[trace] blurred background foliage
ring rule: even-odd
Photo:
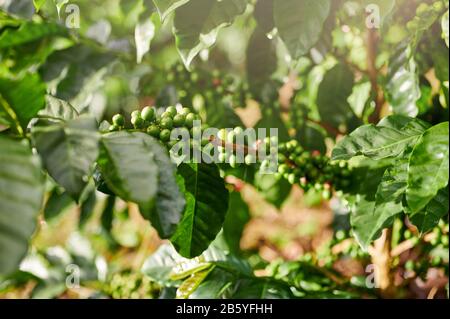
[[[330,14],[324,18],[322,31],[307,49],[289,41],[289,29],[274,30],[273,3],[267,0],[249,1],[230,26],[221,29],[213,46],[203,44],[197,52],[184,48],[176,23],[190,23],[203,14],[202,10],[181,13],[183,1],[160,1],[162,8],[164,3],[174,2],[180,5],[175,14],[167,11],[162,22],[154,1],[144,0],[34,0],[0,0],[0,86],[2,93],[14,86],[31,97],[30,107],[41,99],[46,98],[45,116],[53,110],[94,114],[99,123],[117,113],[129,114],[133,110],[149,105],[167,106],[179,103],[193,107],[209,125],[217,127],[278,127],[281,139],[297,138],[306,149],[329,153],[337,138],[365,123],[369,123],[391,113],[416,116],[434,124],[448,118],[448,1],[388,0],[331,1]],[[379,292],[366,288],[367,266],[373,263],[373,254],[361,250],[349,232],[349,212],[339,200],[325,201],[313,190],[306,194],[286,182],[241,169],[225,171],[232,192],[229,211],[223,230],[213,245],[230,251],[252,267],[252,276],[240,278],[231,289],[204,287],[191,297],[217,292],[217,296],[234,296],[239,287],[248,287],[245,297],[272,297],[259,294],[263,284],[274,297],[377,297]],[[155,231],[139,214],[136,205],[91,190],[87,191],[81,205],[76,205],[69,195],[48,178],[46,201],[29,253],[18,272],[0,280],[0,297],[67,298],[144,298],[175,297],[174,283],[192,273],[162,280],[164,269],[149,265],[151,254],[167,248]],[[448,222],[442,222],[425,238],[411,225],[398,221],[393,238],[392,267],[396,297],[446,297],[448,286]],[[376,31],[366,28],[366,6],[374,1],[381,7],[381,27]],[[230,282],[229,273],[215,264],[223,259],[208,260],[210,274],[219,283]],[[79,265],[79,287],[71,286],[71,264]],[[0,110],[0,131],[10,129],[12,125]],[[293,17],[275,13],[275,22],[281,25]],[[273,282],[257,281],[267,275]]]

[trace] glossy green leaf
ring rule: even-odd
[[[362,248],[367,249],[371,242],[379,237],[383,229],[389,226],[395,216],[402,211],[402,200],[406,185],[406,167],[405,162],[401,162],[399,166],[395,166],[388,168],[371,169],[367,171],[361,183],[357,194],[351,208],[351,225],[356,239]]]
[[[27,21],[21,24],[17,29],[11,28],[4,31],[0,33],[0,49],[2,49],[25,44],[45,37],[56,36],[62,36],[67,35],[67,29],[57,24],[49,23],[38,23]]]
[[[331,4],[331,0],[302,1],[304,0],[274,0],[274,17],[275,25],[281,38],[287,47],[293,59],[297,59],[309,52],[319,39],[324,23],[329,14]]]
[[[347,160],[355,156],[362,155],[375,159],[379,159],[395,157],[399,155],[410,146],[414,145],[418,141],[429,125],[421,120],[403,117],[404,116],[393,116],[382,121],[376,126],[372,124],[360,127],[340,141],[333,150],[332,157],[335,160]]]
[[[317,104],[320,116],[323,121],[337,127],[344,124],[347,124],[350,120],[356,118],[350,106],[348,100],[352,93],[354,82],[354,77],[352,71],[344,64],[338,64],[327,72],[319,86],[317,98]]]
[[[33,3],[36,9],[36,12],[39,12],[40,8],[44,5],[47,0],[33,0]]]
[[[286,199],[289,195],[292,187],[286,179],[282,178],[278,178],[273,174],[261,174],[257,173],[255,177],[255,186],[263,197],[264,199],[278,208],[280,208]]]
[[[58,216],[68,207],[72,204],[74,204],[74,200],[67,192],[63,192],[56,187],[50,194],[45,205],[44,212],[44,217],[47,222]]]
[[[151,149],[154,155],[154,160],[158,168],[158,188],[156,196],[156,203],[154,209],[147,213],[143,210],[140,212],[151,221],[152,226],[156,228],[161,238],[169,238],[174,232],[181,220],[186,203],[183,195],[178,186],[175,174],[176,168],[175,164],[170,159],[165,149],[154,139],[147,135],[142,135],[144,142],[149,149]]]
[[[209,274],[214,267],[210,267],[210,268],[195,273],[188,278],[179,286],[177,290],[176,297],[178,299],[188,299],[192,293],[196,290]]]
[[[42,205],[44,190],[44,183],[41,171],[40,163],[38,157],[32,154],[31,149],[27,143],[0,136],[0,224],[0,274],[4,275],[15,271],[18,267],[20,262],[25,255],[28,249],[28,243],[35,229],[37,221],[37,217]]]
[[[118,132],[104,135],[101,140],[100,155],[98,161],[99,167],[108,187],[118,196],[125,200],[135,202],[140,206],[141,210],[150,211],[153,209],[157,192],[158,178],[158,169],[154,153],[144,142],[143,137],[144,133],[136,133]]]
[[[261,89],[266,83],[270,81],[272,74],[276,71],[277,65],[277,57],[274,43],[267,36],[265,31],[261,28],[257,27],[250,38],[246,53],[247,63],[247,73],[250,89],[257,97]]]
[[[24,132],[29,122],[39,111],[45,107],[45,101],[46,87],[37,74],[26,74],[25,76],[19,79],[15,80],[4,78],[0,78],[0,110],[4,111],[0,113],[6,114],[8,122],[15,126],[19,132]]]
[[[240,242],[244,228],[250,219],[250,215],[248,205],[244,202],[240,193],[238,192],[232,192],[230,195],[229,206],[228,210],[223,227],[223,235],[229,249],[229,251],[238,256],[241,250],[240,247]]]
[[[171,241],[177,250],[183,257],[190,258],[197,256],[207,249],[209,245],[215,238],[222,227],[228,207],[228,201],[229,195],[219,171],[217,165],[197,164],[184,164],[179,167],[178,172],[183,179],[184,193],[186,201],[186,206],[183,217],[171,239]]]
[[[97,124],[95,119],[90,117],[82,117],[60,124],[54,124],[46,126],[34,126],[32,130],[32,136],[34,145],[42,159],[45,167],[54,180],[58,183],[72,196],[78,200],[87,183],[87,178],[91,171],[94,163],[98,155],[98,144],[100,137],[97,131]]]
[[[430,201],[424,209],[416,213],[409,216],[409,218],[411,221],[418,229],[421,233],[425,233],[431,230],[438,225],[439,221],[447,215],[449,211],[449,188],[444,188],[438,192],[436,196]]]
[[[387,78],[386,91],[387,99],[392,108],[395,113],[415,117],[418,113],[418,108],[416,105],[417,100],[420,98],[421,94],[416,63],[413,56],[413,50],[409,44],[409,42],[402,42],[399,46],[390,59]]]
[[[150,49],[151,42],[155,36],[157,25],[153,16],[153,15],[142,20],[138,22],[135,28],[135,41],[136,47],[137,63],[141,63],[144,56]]]
[[[178,255],[174,248],[170,244],[166,244],[160,246],[144,263],[142,267],[142,272],[156,282],[164,286],[169,287],[175,287],[180,282],[171,280],[171,274],[174,267],[178,264],[184,261],[185,262],[188,260]]]
[[[79,115],[78,111],[69,103],[65,101],[50,95],[46,95],[46,107],[40,111],[39,111],[38,115],[41,117],[50,119],[69,120],[77,118]]]
[[[408,178],[408,187],[406,195],[408,206],[411,212],[414,213],[424,208],[433,197],[435,197],[439,190],[448,185],[449,171],[449,122],[444,122],[429,129],[425,132],[414,148],[410,158]]]
[[[172,12],[176,10],[176,9],[190,1],[191,0],[153,0],[154,3],[157,9],[159,14],[162,21],[165,20],[168,15]]]
[[[247,5],[247,0],[225,0],[221,1],[213,0],[194,0],[187,3],[176,10],[174,21],[174,34],[176,38],[176,45],[184,63],[188,67],[199,52],[212,46],[215,42],[220,29],[231,24],[237,16],[243,13]]]

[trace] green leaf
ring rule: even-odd
[[[223,227],[223,236],[231,253],[239,255],[241,250],[240,247],[240,242],[244,228],[247,223],[250,219],[250,215],[249,210],[247,204],[243,200],[239,192],[232,192],[230,195],[229,207],[228,210]]]
[[[37,13],[38,11],[39,13],[40,8],[44,5],[47,0],[33,0],[33,3]]]
[[[150,46],[151,42],[154,37],[156,32],[157,26],[154,21],[155,20],[152,16],[145,19],[139,21],[135,28],[135,41],[136,47],[137,63],[141,63],[144,56],[150,50]]]
[[[45,101],[46,87],[37,74],[26,74],[23,78],[15,80],[3,78],[0,78],[0,110],[3,110],[8,116],[8,120],[11,124],[15,125],[17,130],[21,133],[26,130],[27,125],[32,118],[35,117],[39,110],[45,107]]]
[[[37,113],[40,117],[44,117],[53,118],[61,120],[65,120],[65,121],[74,119],[80,116],[75,108],[69,103],[65,101],[50,95],[46,95],[46,107]]]
[[[380,159],[394,157],[399,155],[410,146],[414,145],[429,126],[427,123],[417,119],[408,118],[401,116],[392,116],[380,122],[377,126],[372,124],[363,126],[357,129],[339,142],[333,150],[332,157],[335,160],[347,160],[355,156],[362,155],[375,159]]]
[[[235,281],[235,276],[231,273],[220,268],[215,267],[202,282],[195,291],[190,294],[189,299],[215,299],[226,298],[231,295],[230,289]]]
[[[176,295],[176,299],[188,299],[190,296],[200,285],[206,278],[214,267],[213,267],[208,268],[208,269],[197,272],[193,274],[187,279],[178,287]]]
[[[423,210],[409,216],[410,221],[415,225],[422,234],[427,232],[431,230],[438,225],[439,221],[447,215],[449,211],[449,191],[448,186],[447,188],[441,189],[438,193],[427,205]]]
[[[442,27],[442,34],[444,39],[447,46],[448,48],[449,46],[449,12],[447,9],[447,11],[442,17],[441,25]]]
[[[155,162],[158,167],[158,190],[156,196],[156,204],[153,210],[147,213],[141,210],[145,217],[151,221],[152,226],[156,228],[161,238],[168,238],[173,235],[178,224],[180,223],[186,203],[183,195],[180,191],[175,174],[176,168],[175,164],[170,159],[166,150],[154,139],[146,135],[142,135],[144,142],[153,153]]]
[[[176,38],[177,48],[186,67],[189,67],[192,61],[199,52],[212,46],[215,42],[220,29],[233,23],[234,19],[245,11],[247,4],[247,0],[224,0],[220,1],[214,0],[193,0],[178,8],[175,13],[174,24],[174,34]]]
[[[392,108],[395,113],[415,117],[418,113],[418,108],[416,104],[421,95],[419,80],[416,63],[413,56],[413,49],[409,43],[409,40],[401,43],[390,59],[389,64],[387,78],[386,91],[387,99]]]
[[[45,167],[52,178],[58,183],[73,197],[78,200],[87,183],[87,178],[98,155],[98,149],[99,135],[97,132],[97,124],[95,119],[90,117],[81,117],[64,123],[45,126],[34,126],[32,129],[32,139],[37,150],[43,161]]]
[[[274,15],[275,25],[281,38],[287,47],[293,59],[297,59],[306,54],[318,41],[325,21],[328,16],[330,11],[331,1],[327,0],[306,1],[300,0],[274,0]]]
[[[162,22],[163,21],[164,21],[169,14],[174,11],[181,6],[185,4],[191,0],[153,0],[154,4],[156,7],[160,16]]]
[[[347,65],[340,63],[335,66],[325,74],[324,78],[319,86],[317,98],[317,104],[321,120],[337,127],[343,124],[347,124],[351,120],[355,118],[355,116],[348,102],[349,97],[352,95],[354,82],[354,77],[352,72]]]
[[[67,35],[67,29],[57,24],[49,23],[38,23],[27,21],[21,24],[18,28],[9,28],[4,31],[0,33],[0,49],[2,49],[25,44],[47,37],[54,36],[63,36]]]
[[[66,192],[61,192],[61,190],[56,187],[51,193],[45,205],[44,212],[44,217],[47,222],[58,216],[69,206],[74,203],[73,198]]]
[[[108,187],[117,195],[124,200],[137,203],[143,211],[151,211],[154,206],[155,198],[157,193],[158,175],[158,169],[154,153],[144,142],[143,137],[144,133],[137,133],[117,132],[104,135],[101,140],[100,155],[98,161],[99,167]]]
[[[257,97],[262,88],[266,83],[270,81],[272,74],[277,70],[277,58],[274,43],[267,36],[265,32],[262,28],[257,27],[250,38],[246,54],[247,60],[247,73],[250,89]]]
[[[173,245],[166,244],[160,246],[155,253],[152,254],[144,263],[142,267],[142,272],[154,281],[159,284],[166,287],[176,287],[180,281],[173,281],[171,278],[172,269],[178,265],[179,263],[188,261],[188,260],[178,255],[178,254],[172,246]]]
[[[25,143],[0,136],[0,224],[0,275],[6,275],[16,270],[21,260],[26,254],[28,247],[28,243],[36,227],[37,217],[42,205],[44,190],[44,182],[41,172],[41,168],[38,157],[32,154],[30,147]]]
[[[389,226],[395,216],[403,211],[402,200],[406,188],[407,172],[407,160],[401,160],[398,164],[389,168],[383,172],[384,169],[369,171],[362,185],[359,193],[356,197],[356,201],[353,205],[352,209],[351,222],[356,239],[363,249],[367,249],[371,242],[379,237],[383,229]]]
[[[184,164],[179,167],[178,172],[183,178],[184,182],[184,191],[186,202],[186,206],[183,217],[174,235],[172,236],[171,241],[177,250],[183,257],[190,258],[197,256],[207,249],[209,245],[215,238],[221,229],[224,222],[228,206],[229,195],[224,182],[216,165],[198,164]]]
[[[316,150],[322,153],[326,153],[327,148],[325,142],[325,134],[316,126],[314,124],[303,121],[302,124],[296,133],[296,138],[300,143],[303,148],[310,151],[314,151]]]
[[[429,129],[425,132],[414,148],[410,158],[408,178],[408,187],[406,195],[408,206],[411,212],[414,213],[424,208],[433,197],[435,197],[439,190],[448,185],[449,171],[449,122],[444,122]]]
[[[78,227],[82,230],[88,221],[94,213],[95,206],[97,202],[96,191],[94,180],[90,180],[90,181],[84,190],[80,197],[79,203],[79,207],[80,211],[79,216]]]
[[[232,296],[233,299],[292,299],[293,297],[292,293],[288,285],[278,281],[275,281],[269,278],[258,278],[246,278],[240,279],[237,283],[234,288],[234,293]]]
[[[282,178],[278,178],[273,174],[263,174],[257,173],[255,177],[255,186],[258,190],[265,200],[274,205],[275,207],[280,208],[286,199],[289,195],[292,187],[286,179]]]

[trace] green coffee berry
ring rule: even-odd
[[[171,130],[173,128],[173,124],[174,124],[172,119],[168,117],[166,117],[162,119],[160,124],[161,128]]]
[[[132,117],[131,120],[132,125],[137,129],[139,129],[143,127],[144,125],[144,120],[140,117]]]
[[[125,124],[125,119],[122,114],[117,114],[113,116],[112,120],[114,125],[118,126],[119,127],[123,127]]]
[[[169,106],[166,110],[165,112],[169,113],[172,116],[170,117],[174,117],[177,113],[177,111],[176,107],[172,106]]]
[[[147,133],[152,136],[156,138],[158,138],[160,134],[160,130],[157,125],[152,125],[147,128]]]
[[[141,112],[138,110],[136,110],[131,113],[131,118],[136,118],[141,117]]]
[[[173,119],[173,123],[175,127],[181,127],[185,125],[185,115],[181,114],[176,114]]]
[[[150,122],[154,120],[155,118],[155,109],[152,107],[147,106],[147,107],[144,108],[141,113],[141,116],[145,121]]]
[[[159,137],[162,142],[168,142],[170,140],[171,132],[169,129],[164,129],[160,132],[160,136]]]
[[[195,120],[196,120],[196,115],[194,113],[190,113],[186,115],[185,121],[185,125],[190,128],[192,128]]]
[[[185,115],[185,116],[190,113],[191,113],[191,110],[189,108],[185,107],[180,111],[180,114]]]
[[[245,161],[246,165],[251,165],[255,163],[256,163],[256,158],[255,156],[251,154],[247,154],[245,158]]]

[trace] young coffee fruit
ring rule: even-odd
[[[150,122],[154,120],[155,118],[155,109],[147,106],[147,107],[144,108],[141,113],[141,116],[145,121]]]
[[[118,126],[119,127],[123,127],[125,124],[125,119],[122,114],[117,114],[113,116],[112,120],[114,125]]]
[[[159,137],[162,142],[168,142],[170,140],[171,132],[169,129],[164,129],[160,132],[160,136]]]

